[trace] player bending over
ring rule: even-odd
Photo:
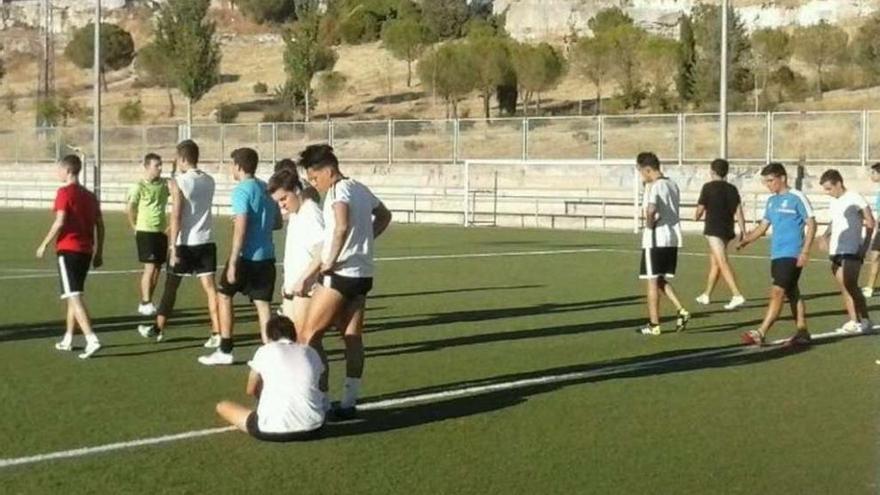
[[[838,331],[846,334],[869,333],[873,327],[869,317],[866,299],[858,285],[858,280],[864,257],[864,253],[868,250],[875,227],[874,217],[866,200],[859,194],[846,188],[841,174],[836,170],[831,169],[823,173],[820,179],[820,183],[826,193],[832,198],[830,204],[830,222],[820,241],[821,246],[829,252],[832,274],[839,287],[849,319]],[[863,226],[866,230],[863,236]]]
[[[99,203],[95,195],[80,184],[78,178],[83,164],[77,155],[67,155],[58,162],[57,172],[59,180],[66,184],[57,191],[54,204],[55,220],[43,241],[36,250],[36,258],[42,258],[49,243],[55,240],[62,299],[67,301],[66,330],[61,341],[55,344],[56,350],[71,351],[74,332],[77,324],[85,336],[86,344],[84,351],[77,357],[84,359],[91,357],[102,347],[92,328],[91,319],[84,300],[85,282],[90,265],[99,268],[104,263],[102,258],[105,230]]]
[[[678,186],[671,180],[663,175],[658,157],[649,151],[638,154],[637,161],[638,170],[645,185],[644,204],[644,227],[642,237],[642,253],[640,271],[640,278],[646,281],[649,324],[638,331],[642,334],[657,336],[661,335],[660,318],[660,295],[661,291],[673,303],[677,311],[676,331],[684,331],[691,316],[683,307],[669,280],[675,276],[679,248],[682,244],[682,237],[679,214],[680,194]]]
[[[742,335],[742,342],[751,345],[763,345],[768,331],[779,317],[785,298],[788,298],[792,314],[795,318],[797,331],[788,341],[792,344],[809,344],[811,339],[806,320],[805,306],[799,290],[798,283],[803,269],[809,261],[809,254],[816,231],[816,223],[812,208],[806,196],[800,191],[789,189],[787,173],[783,165],[776,163],[770,163],[761,170],[762,182],[772,194],[765,207],[764,217],[759,226],[745,236],[736,249],[742,249],[764,235],[772,225],[773,229],[770,252],[772,285],[770,290],[768,307],[763,321],[758,329],[748,331]]]
[[[315,349],[295,342],[293,324],[287,317],[273,315],[266,324],[267,343],[258,348],[252,360],[248,363],[251,369],[245,393],[257,399],[256,411],[232,401],[223,401],[217,404],[216,411],[225,420],[245,432],[260,440],[269,441],[285,441],[306,440],[314,437],[325,421],[324,396],[318,385],[324,366]]]

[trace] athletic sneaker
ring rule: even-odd
[[[804,345],[810,345],[812,342],[812,338],[810,333],[806,330],[798,330],[793,336],[788,339],[787,344],[795,346]]]
[[[78,355],[78,358],[83,359],[87,359],[94,355],[97,351],[101,349],[101,343],[97,341],[92,342],[87,342],[84,352]]]
[[[352,406],[347,408],[338,407],[334,408],[331,412],[331,416],[333,420],[338,421],[345,421],[352,420],[357,418],[357,411],[356,407]]]
[[[708,294],[703,293],[696,298],[695,299],[696,302],[701,305],[709,305],[711,301],[710,302],[710,298]]]
[[[71,351],[73,350],[72,343],[66,343],[62,341],[61,342],[57,342],[54,346],[56,350],[61,351]]]
[[[202,356],[197,359],[202,364],[208,366],[225,365],[229,365],[233,364],[234,360],[232,353],[224,353],[218,349],[218,350],[207,356]]]
[[[862,288],[862,293],[864,297],[868,298],[872,297],[874,292],[873,287],[866,287]]]
[[[764,345],[765,341],[765,337],[760,331],[756,330],[751,330],[746,332],[741,335],[741,342],[747,345],[760,346]]]
[[[138,325],[137,332],[144,338],[150,338],[155,337],[159,334],[157,326],[154,324],[150,324],[148,325]]]
[[[745,303],[746,301],[744,297],[740,295],[741,296],[733,296],[730,301],[730,302],[725,305],[724,309],[728,310],[732,310],[737,308]]]
[[[872,322],[868,319],[862,319],[860,323],[861,331],[862,334],[869,334],[873,333],[874,329],[874,326]]]
[[[143,316],[153,316],[156,314],[157,310],[151,302],[146,304],[139,304],[138,309],[138,313]]]
[[[852,320],[846,322],[843,326],[837,329],[837,333],[848,335],[853,335],[857,334],[862,333],[862,327],[860,323]]]
[[[637,330],[637,333],[644,335],[658,336],[662,334],[660,325],[653,325],[649,324],[642,328]]]
[[[678,317],[676,323],[676,332],[680,332],[685,331],[690,320],[691,316],[689,312],[683,309],[678,311]]]
[[[219,348],[221,340],[220,334],[212,334],[203,345],[204,348],[214,349]]]

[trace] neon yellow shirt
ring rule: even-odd
[[[130,188],[128,195],[128,204],[136,206],[137,210],[136,230],[146,232],[164,232],[167,226],[166,215],[166,209],[169,197],[169,191],[167,183],[163,178],[152,181],[142,180]]]

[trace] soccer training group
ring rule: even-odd
[[[217,283],[217,251],[213,231],[215,180],[199,168],[199,146],[190,139],[178,143],[170,180],[162,177],[163,158],[149,153],[143,160],[143,177],[127,193],[127,214],[144,270],[140,280],[139,315],[156,317],[152,324],[137,326],[141,336],[162,342],[183,277],[197,279],[204,293],[212,332],[203,346],[215,350],[197,360],[207,366],[233,364],[234,295],[246,294],[256,309],[262,343],[251,358],[246,392],[257,399],[256,409],[225,400],[216,405],[219,416],[261,441],[303,440],[318,435],[328,418],[343,419],[355,418],[364,364],[363,334],[366,298],[374,283],[374,242],[389,226],[392,214],[366,186],[343,175],[332,147],[320,144],[306,147],[297,160],[280,160],[267,183],[256,178],[259,154],[251,148],[237,148],[231,155],[230,171],[236,183],[231,196],[233,229],[228,258]],[[705,220],[704,233],[710,252],[706,289],[695,301],[706,306],[719,279],[723,279],[733,295],[724,308],[732,311],[746,302],[728,259],[728,249],[742,249],[773,229],[770,250],[772,283],[766,315],[760,327],[742,334],[743,343],[760,346],[787,299],[797,326],[789,344],[808,345],[811,341],[798,282],[815,239],[817,226],[809,200],[799,191],[789,188],[785,166],[771,162],[760,173],[770,194],[763,219],[748,233],[738,189],[726,181],[729,164],[719,158],[711,163],[711,180],[702,187],[694,220]],[[74,154],[58,161],[58,179],[65,184],[58,190],[54,204],[55,220],[36,253],[41,258],[51,242],[55,241],[61,296],[67,303],[66,333],[55,349],[72,352],[76,327],[84,334],[86,345],[79,358],[88,359],[101,349],[83,298],[88,269],[101,267],[105,232],[98,198],[78,182],[82,161]],[[866,306],[880,266],[880,239],[873,235],[876,220],[863,196],[846,189],[839,171],[827,170],[819,181],[830,199],[831,221],[818,243],[830,253],[832,274],[843,296],[848,321],[838,330],[842,333],[867,333],[873,329]],[[677,309],[676,331],[685,330],[691,317],[671,285],[682,240],[679,187],[663,174],[658,156],[645,151],[635,161],[645,186],[640,278],[646,280],[648,323],[639,333],[660,336],[660,295],[665,295]],[[332,326],[344,339],[346,370],[341,401],[332,404],[328,395],[328,360],[322,345],[323,334]],[[273,235],[287,220],[280,310],[274,315],[271,308],[276,282],[276,258]],[[866,288],[860,290],[858,279],[867,252],[873,262]],[[168,264],[158,309],[152,303],[162,266]],[[872,166],[872,180],[880,183],[880,163]]]

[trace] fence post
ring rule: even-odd
[[[529,145],[528,141],[529,139],[529,118],[523,118],[522,125],[522,142],[521,146],[522,156],[522,161],[527,161],[529,156]]]
[[[460,122],[458,118],[453,120],[453,154],[452,158],[453,160],[453,164],[457,164],[459,161],[459,155],[460,133]]]
[[[680,167],[683,164],[684,158],[684,152],[685,120],[685,116],[681,113],[677,114],[678,133],[677,137],[678,143],[678,163]]]
[[[868,114],[867,110],[862,110],[861,121],[861,164],[864,168],[868,165],[869,143],[869,127]]]
[[[390,118],[387,122],[387,161],[389,165],[393,163],[394,147],[394,120]]]
[[[468,227],[470,222],[469,215],[469,203],[470,185],[469,166],[469,162],[466,160],[463,165],[463,226]]]
[[[273,122],[272,125],[272,149],[273,165],[278,162],[277,153],[278,142],[277,133],[277,123]]]
[[[335,141],[334,132],[334,121],[329,119],[328,124],[328,143],[331,147],[334,146],[334,139]]]
[[[54,132],[55,140],[55,156],[56,160],[60,160],[62,156],[62,145],[61,141],[62,141],[61,137],[62,135],[60,131],[56,128]]]
[[[769,163],[773,161],[774,148],[773,145],[774,133],[773,129],[774,121],[774,116],[773,112],[767,112],[766,119],[766,163]]]
[[[226,124],[220,124],[220,134],[219,139],[220,143],[220,156],[219,160],[221,165],[225,164],[224,163],[226,153],[225,152],[225,134]]]
[[[604,136],[605,116],[603,115],[599,115],[597,123],[597,133],[598,137],[597,150],[597,160],[604,160]]]

